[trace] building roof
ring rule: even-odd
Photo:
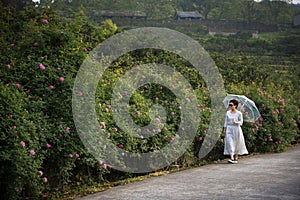
[[[177,16],[181,18],[202,18],[202,15],[197,11],[177,11]]]
[[[299,26],[300,24],[300,14],[296,15],[295,14],[293,22],[294,26]]]
[[[146,13],[138,11],[102,11],[98,12],[98,15],[105,17],[133,17],[147,17]]]

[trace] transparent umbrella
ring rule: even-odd
[[[259,110],[258,109],[254,101],[243,95],[229,94],[228,94],[223,101],[224,106],[228,109],[229,101],[235,98],[239,103],[237,110],[241,111],[243,114],[244,121],[251,122],[255,122],[260,116]]]

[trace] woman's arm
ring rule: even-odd
[[[226,129],[228,121],[227,120],[227,113],[226,111],[225,119],[223,133],[225,137],[226,134]]]
[[[239,112],[237,119],[234,120],[234,123],[240,125],[244,124],[243,123],[243,116],[241,112]]]
[[[224,137],[226,134],[226,127],[224,127],[223,131]]]

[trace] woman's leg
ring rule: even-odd
[[[234,163],[232,164],[237,163],[237,160],[235,160],[236,158],[236,154],[230,154],[230,160],[227,161],[230,163]]]
[[[238,160],[238,154],[235,154],[234,156],[234,160]]]

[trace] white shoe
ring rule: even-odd
[[[228,162],[229,163],[233,164],[237,164],[239,162],[236,160],[229,159]]]

